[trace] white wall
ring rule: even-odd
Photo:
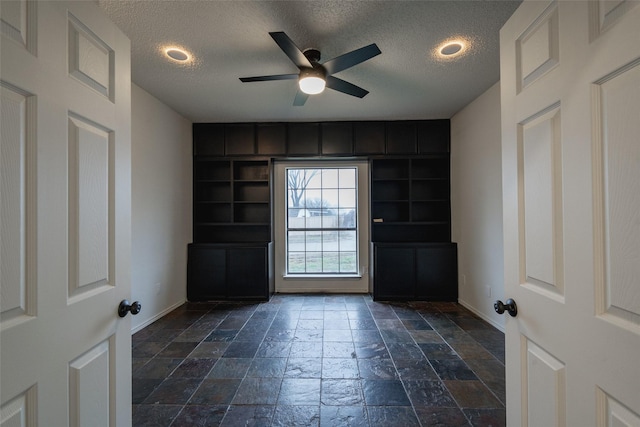
[[[142,303],[142,312],[132,318],[132,328],[134,333],[186,301],[186,291],[187,245],[192,239],[192,123],[178,114],[136,85],[132,84],[132,283],[131,299]]]
[[[496,84],[451,118],[451,187],[452,209],[452,240],[458,243],[459,302],[499,329],[504,330],[504,318],[493,311],[493,302],[497,299],[504,299],[502,211],[500,92],[499,83]]]

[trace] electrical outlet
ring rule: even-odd
[[[486,296],[489,298],[491,298],[491,287],[487,285],[486,288]]]
[[[463,288],[466,287],[466,275],[462,274],[461,277],[461,284]]]

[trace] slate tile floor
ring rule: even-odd
[[[277,294],[267,303],[187,303],[133,335],[133,423],[134,427],[151,426],[331,426],[505,426],[504,335],[458,304],[421,302],[393,303],[373,302],[369,295],[287,295]]]

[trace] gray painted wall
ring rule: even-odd
[[[140,301],[143,307],[141,312],[132,318],[132,329],[134,333],[186,301],[186,290],[187,245],[192,239],[192,123],[136,85],[132,84],[132,284],[131,299]]]
[[[493,311],[493,302],[497,299],[503,299],[504,294],[503,261],[502,202],[500,96],[500,87],[497,83],[451,118],[451,190],[452,212],[452,240],[458,243],[459,302],[499,329],[504,330],[504,318]]]

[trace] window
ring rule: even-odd
[[[357,181],[358,171],[356,167],[334,167],[294,168],[286,168],[287,205],[286,210],[286,274],[317,275],[353,275],[358,273],[358,232]]]

